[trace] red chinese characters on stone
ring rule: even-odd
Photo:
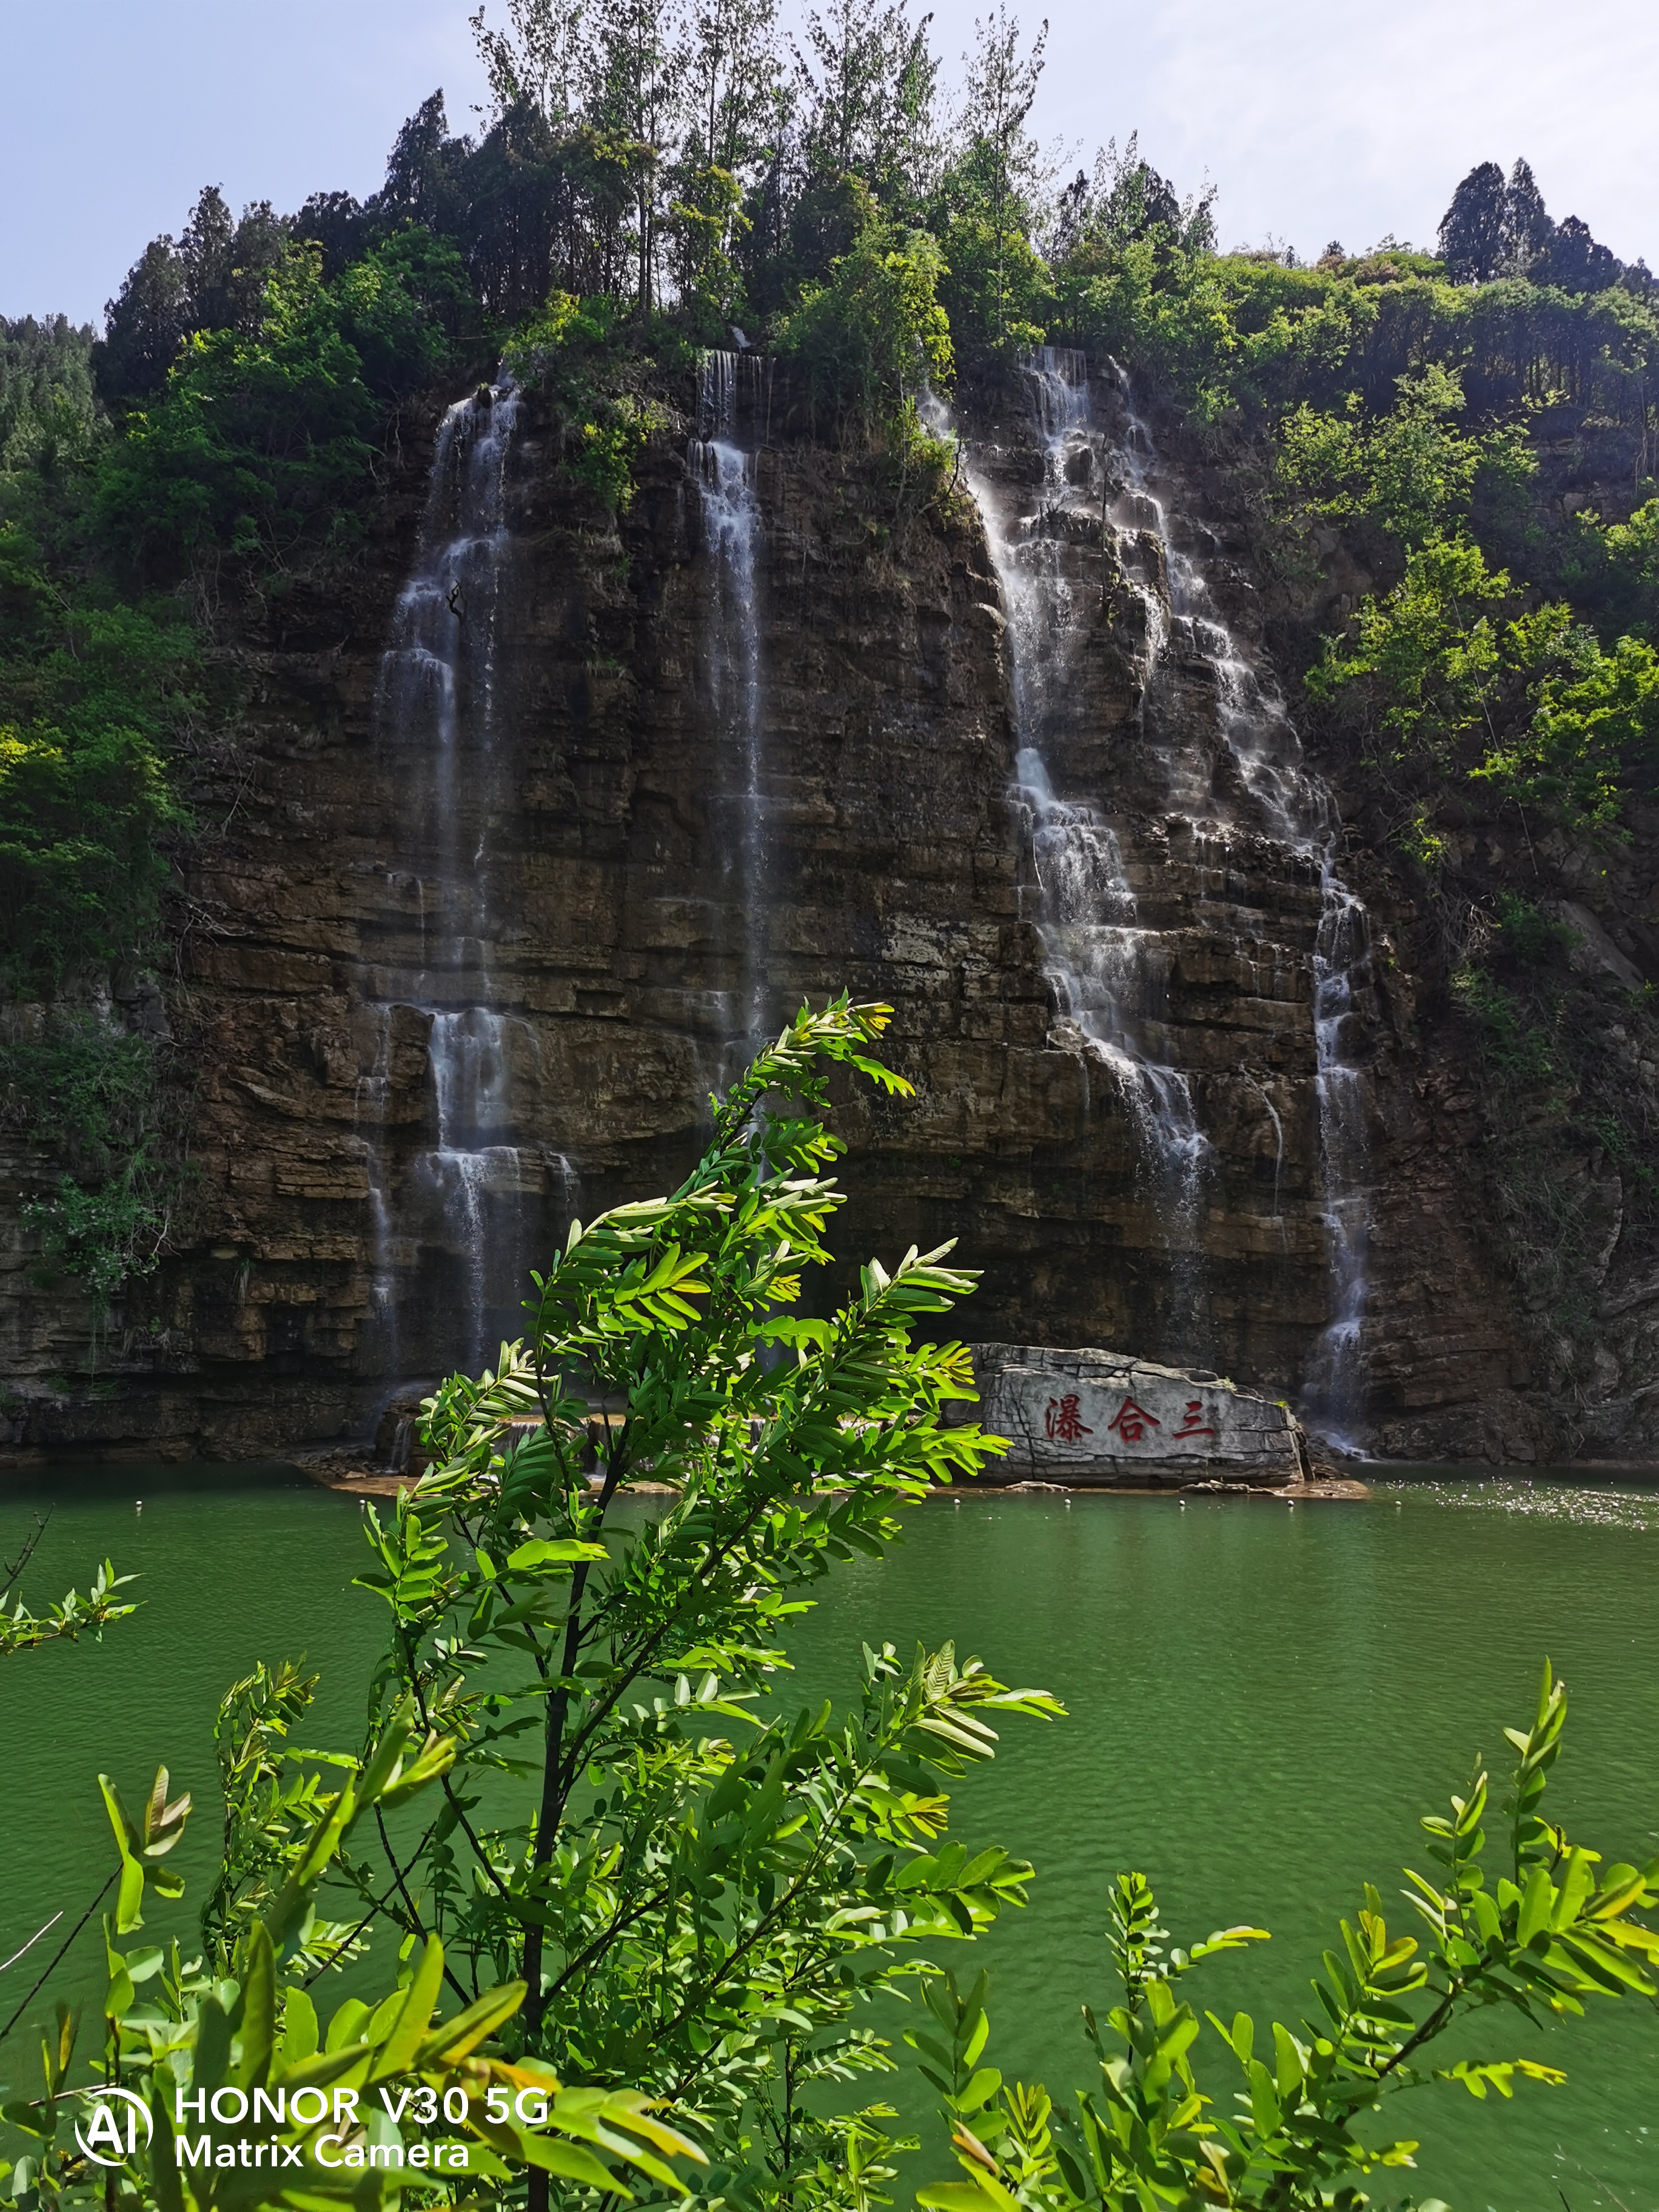
[[[1071,1393],[1048,1401],[1046,1416],[1046,1429],[1048,1439],[1073,1443],[1094,1432],[1080,1420],[1079,1394]]]
[[[1109,1431],[1117,1431],[1126,1443],[1138,1443],[1145,1439],[1149,1427],[1155,1428],[1161,1425],[1158,1419],[1139,1407],[1127,1394],[1118,1411],[1108,1426]]]
[[[1216,1432],[1213,1428],[1203,1425],[1204,1407],[1201,1401],[1191,1401],[1187,1402],[1182,1425],[1171,1433],[1174,1440],[1200,1437],[1215,1437]]]

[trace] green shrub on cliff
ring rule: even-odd
[[[0,521],[0,1000],[23,1001],[0,1026],[0,1120],[49,1148],[63,1169],[51,1196],[23,1207],[22,1224],[38,1236],[43,1265],[77,1278],[101,1314],[123,1283],[153,1268],[180,1179],[176,1111],[164,1097],[157,1022],[129,1033],[112,996],[160,1009],[159,993],[143,972],[160,958],[173,848],[191,826],[170,773],[169,750],[204,708],[195,638],[171,604],[137,606],[118,598],[87,547],[85,509],[96,448],[78,439],[68,453],[29,441],[20,465],[0,474],[0,501],[52,534],[50,545],[16,514]]]
[[[198,705],[194,639],[178,621],[121,602],[49,558],[23,524],[0,521],[0,987],[9,995],[52,992],[71,976],[142,959],[155,933],[167,867],[164,841],[186,820],[168,781],[163,757],[171,731]]]
[[[867,443],[903,438],[918,389],[926,382],[947,391],[955,373],[949,322],[938,295],[947,268],[939,242],[925,229],[900,228],[884,220],[868,190],[854,179],[852,195],[855,227],[853,246],[835,262],[827,282],[806,286],[799,304],[781,322],[777,339],[781,354],[801,364],[815,422],[829,433]]]
[[[135,413],[106,457],[100,492],[107,532],[135,563],[186,563],[227,551],[260,569],[279,570],[301,555],[342,549],[361,534],[363,503],[376,487],[380,435],[390,403],[445,374],[471,301],[454,250],[418,234],[401,234],[325,283],[320,247],[290,246],[264,285],[258,331],[200,330],[187,340],[156,403]]]
[[[1584,296],[1510,278],[1473,289],[1448,283],[1432,259],[1394,248],[1333,266],[1291,267],[1279,255],[1216,254],[1158,232],[1119,243],[1087,228],[1057,256],[1052,270],[1057,304],[1050,336],[1117,357],[1188,406],[1202,422],[1265,428],[1302,404],[1328,410],[1358,390],[1370,409],[1390,404],[1400,380],[1436,364],[1459,375],[1468,403],[1483,412],[1559,397],[1620,421],[1640,421],[1659,394],[1659,308],[1651,292],[1619,289]]]
[[[181,1104],[167,1088],[160,1041],[148,1030],[126,1030],[112,1010],[48,1004],[19,1035],[0,1037],[0,1118],[52,1150],[65,1166],[49,1197],[32,1200],[21,1209],[22,1225],[38,1237],[44,1273],[72,1275],[89,1295],[100,1329],[114,1297],[128,1283],[154,1273],[185,1178],[177,1129]]]
[[[1659,656],[1646,642],[1626,636],[1609,654],[1565,604],[1527,607],[1524,593],[1504,570],[1492,571],[1471,540],[1435,538],[1411,550],[1401,582],[1388,593],[1363,602],[1349,635],[1331,641],[1306,682],[1316,700],[1341,702],[1358,724],[1373,763],[1420,793],[1446,777],[1489,783],[1499,797],[1524,806],[1547,805],[1570,826],[1610,825],[1620,817],[1626,769],[1659,757]]]
[[[555,290],[539,313],[527,320],[505,349],[504,365],[514,376],[548,395],[560,426],[562,462],[574,479],[592,489],[614,514],[626,512],[635,495],[636,466],[651,438],[666,429],[671,418],[660,403],[633,388],[665,367],[686,370],[696,355],[657,318],[643,327],[624,317],[617,301],[603,296],[584,300]]]
[[[1019,349],[1042,343],[1048,317],[1050,294],[1048,269],[1020,223],[996,221],[982,189],[968,189],[961,171],[942,190],[939,240],[945,266],[939,283],[939,301],[947,314],[953,350],[966,368],[981,371],[1008,362]]]
[[[1650,499],[1635,509],[1626,523],[1604,526],[1593,513],[1575,517],[1575,543],[1563,563],[1564,581],[1595,612],[1604,637],[1627,631],[1650,640],[1659,639],[1659,499]]]
[[[1398,379],[1396,404],[1385,413],[1369,414],[1358,392],[1350,394],[1341,410],[1319,411],[1304,401],[1287,416],[1279,431],[1278,474],[1287,492],[1298,495],[1307,512],[1330,521],[1369,524],[1410,547],[1458,529],[1468,521],[1480,489],[1490,498],[1522,495],[1537,471],[1522,422],[1509,422],[1469,431],[1462,427],[1465,400],[1459,374],[1431,362],[1419,374]]]

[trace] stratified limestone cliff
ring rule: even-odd
[[[19,1234],[0,1291],[11,1434],[18,1445],[258,1456],[363,1431],[392,1391],[473,1355],[513,1323],[516,1283],[572,1216],[675,1182],[696,1154],[708,1091],[732,1072],[735,1006],[775,1014],[839,988],[893,1003],[892,1054],[917,1086],[913,1102],[847,1097],[838,1122],[850,1148],[837,1243],[850,1258],[951,1239],[985,1279],[961,1320],[972,1338],[1106,1346],[1194,1362],[1291,1395],[1303,1386],[1333,1313],[1315,1084],[1312,969],[1321,887],[1265,835],[1206,850],[1170,806],[1160,750],[1174,722],[1214,720],[1200,669],[1176,666],[1158,732],[1144,715],[1134,621],[1103,576],[1101,538],[1077,534],[1073,714],[1055,772],[1129,824],[1139,898],[1170,945],[1165,1010],[1211,1145],[1195,1269],[1177,1267],[1143,1143],[1109,1074],[1058,1012],[1037,920],[1028,816],[1018,802],[1006,621],[983,526],[962,493],[914,519],[879,471],[802,441],[769,443],[753,465],[761,704],[752,758],[712,671],[720,606],[706,506],[679,447],[658,449],[620,526],[568,483],[538,402],[524,401],[507,460],[491,652],[491,744],[436,793],[433,763],[386,708],[382,660],[399,591],[417,560],[426,455],[413,447],[359,565],[339,582],[243,611],[226,637],[246,705],[234,750],[204,769],[180,981],[170,1005],[195,1091],[194,1178],[175,1253],[105,1332],[89,1389],[85,1310],[32,1274]],[[1480,1115],[1467,1073],[1419,1022],[1425,928],[1389,869],[1350,830],[1340,865],[1369,910],[1374,953],[1353,1047],[1365,1084],[1372,1222],[1360,1375],[1364,1433],[1413,1455],[1538,1457],[1555,1441],[1470,1161]],[[471,1036],[476,1171],[459,1206],[441,1172],[453,1147],[434,1073],[434,1023],[465,1020],[462,973],[488,972],[494,1016]],[[1243,544],[1218,511],[1203,518],[1211,579],[1249,653],[1264,652]],[[491,943],[453,951],[456,854],[489,914]],[[1042,466],[1017,411],[991,428],[1005,477]],[[8,1187],[40,1187],[46,1164],[20,1153]],[[495,1252],[483,1282],[468,1221]]]

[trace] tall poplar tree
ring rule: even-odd
[[[678,141],[689,56],[687,24],[681,0],[601,0],[594,11],[595,82],[590,119],[623,155],[632,179],[637,262],[636,301],[642,313],[655,304],[665,161]]]
[[[810,11],[802,39],[790,40],[802,110],[804,148],[809,179],[830,184],[847,173],[861,176],[884,201],[918,199],[927,187],[938,155],[934,110],[939,64],[927,43],[932,14],[912,24],[905,0],[831,0],[827,9]]]
[[[957,123],[961,166],[970,173],[989,221],[992,246],[990,337],[1000,347],[1006,336],[1008,319],[1008,256],[1010,226],[1020,222],[1020,242],[1024,244],[1027,199],[1042,182],[1041,155],[1025,128],[1042,70],[1048,24],[1044,19],[1026,54],[1020,54],[1020,25],[1000,0],[994,15],[975,23],[975,49],[963,56],[966,75]]]

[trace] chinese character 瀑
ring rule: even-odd
[[[1108,1425],[1109,1430],[1119,1430],[1125,1442],[1134,1443],[1145,1439],[1148,1425],[1155,1427],[1162,1425],[1158,1419],[1139,1407],[1129,1396],[1126,1395],[1117,1413]]]
[[[1202,1425],[1203,1407],[1201,1401],[1187,1401],[1183,1424],[1172,1434],[1176,1440],[1201,1436],[1213,1437],[1217,1432],[1212,1428]]]
[[[1073,1393],[1048,1401],[1046,1417],[1047,1436],[1053,1440],[1075,1443],[1093,1431],[1080,1420],[1079,1395]]]

